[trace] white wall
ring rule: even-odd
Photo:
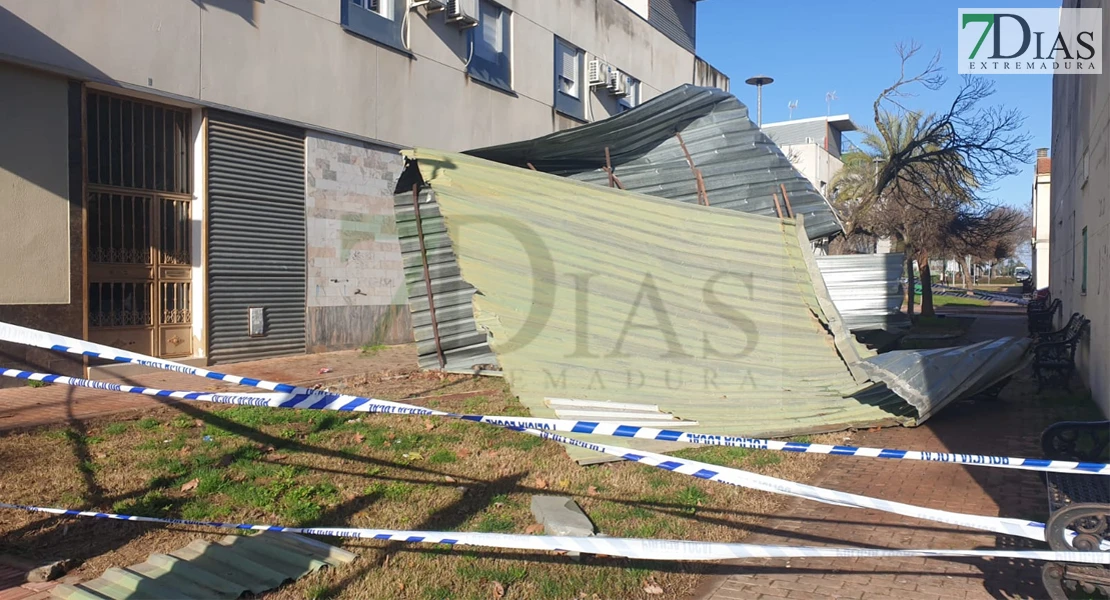
[[[0,63],[0,210],[4,223],[9,224],[0,239],[0,304],[70,304],[71,298],[68,145],[68,115],[67,84],[64,79]]]
[[[834,176],[843,166],[842,161],[831,154],[818,144],[789,144],[780,147],[784,153],[792,162],[794,166],[801,174],[807,178],[819,193],[825,194],[828,186]]]
[[[1047,287],[1050,282],[1050,266],[1051,262],[1050,235],[1052,222],[1051,213],[1051,192],[1050,175],[1035,175],[1035,182],[1033,188],[1033,214],[1035,233],[1032,242],[1032,268],[1036,289]]]
[[[1110,192],[1110,68],[1101,75],[1055,75],[1053,81],[1052,155],[1051,194],[1052,202],[1050,287],[1054,297],[1062,299],[1064,319],[1074,311],[1083,312],[1091,321],[1090,331],[1080,348],[1077,358],[1080,370],[1104,414],[1110,415],[1110,212],[1107,205]],[[1086,294],[1081,289],[1083,252],[1081,232],[1085,226],[1088,231],[1088,265]],[[1110,20],[1103,19],[1103,37],[1110,35]],[[1074,7],[1076,0],[1065,0],[1065,7]],[[1094,8],[1106,3],[1092,2]]]
[[[514,92],[510,94],[470,80],[464,68],[468,53],[465,33],[446,23],[443,13],[427,15],[420,9],[409,14],[412,57],[344,31],[339,23],[342,0],[81,0],[5,0],[0,12],[0,58],[114,85],[124,85],[246,111],[403,146],[425,146],[456,150],[529,138],[555,131],[553,36],[557,35],[643,81],[644,100],[693,79],[695,59],[618,0],[501,0],[513,13]]]

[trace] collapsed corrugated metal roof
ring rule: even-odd
[[[249,536],[229,535],[214,543],[203,540],[195,540],[187,546],[166,554],[151,554],[145,562],[124,568],[110,568],[99,578],[73,585],[59,585],[52,590],[52,597],[69,600],[88,600],[151,598],[182,598],[235,599],[247,592],[258,594],[327,566],[336,567],[354,561],[356,554],[297,534],[265,532]]]
[[[835,324],[837,317],[823,308],[810,278],[809,242],[799,235],[794,222],[672,202],[508,167],[467,156],[420,150],[413,154],[445,220],[462,278],[479,291],[472,298],[478,327],[485,329],[511,387],[535,416],[556,416],[544,399],[550,397],[654,404],[680,418],[699,422],[692,431],[737,434],[790,434],[911,420],[914,410],[894,394],[867,381],[856,382],[842,354],[855,364],[859,351],[846,331],[834,338],[822,321]],[[430,229],[422,204],[422,227],[426,236],[439,236]]]
[[[609,163],[624,189],[654,196],[699,204],[698,180],[691,168],[690,160],[700,172],[709,206],[768,216],[787,214],[787,199],[793,212],[804,215],[809,239],[823,238],[843,231],[832,207],[793,166],[777,145],[748,118],[748,109],[732,95],[717,89],[684,85],[661,95],[633,109],[610,118],[527,141],[467,151],[471,155],[498,162],[605,185],[610,180],[605,168]]]
[[[918,422],[922,422],[955,399],[980,392],[1009,377],[1028,364],[1027,352],[1032,343],[1031,339],[1004,337],[967,346],[926,350],[906,350],[878,355],[860,364],[861,369],[874,379],[883,381],[917,409]]]
[[[420,221],[413,219],[412,191],[398,206],[403,241],[411,290],[424,290],[424,314],[413,314],[418,325],[431,318],[425,290],[431,285],[437,309],[442,307],[440,293],[452,298],[447,320],[437,319],[441,337],[460,336],[458,345],[437,347],[431,335],[422,347],[422,365],[443,349],[449,367],[498,360],[514,392],[535,416],[555,417],[552,398],[635,404],[649,402],[698,433],[774,436],[894,423],[917,424],[954,399],[986,388],[1015,371],[1029,345],[1021,339],[935,352],[899,351],[877,357],[850,336],[829,293],[799,222],[668,201],[489,162],[464,155],[416,149],[398,188],[420,186]],[[629,440],[630,446],[665,451],[671,447],[647,440]],[[967,371],[958,382],[950,382],[950,361]],[[591,452],[571,447],[572,457],[589,460]]]
[[[904,256],[900,253],[873,254],[822,256],[816,258],[823,279],[831,297],[846,326],[853,332],[877,329],[895,330],[907,328],[909,324],[909,317],[900,311],[903,300],[903,289],[901,283]]]

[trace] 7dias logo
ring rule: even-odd
[[[959,74],[1102,74],[1103,39],[1102,8],[1056,9],[1043,8],[1029,9],[958,9],[958,23]]]

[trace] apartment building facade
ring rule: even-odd
[[[1050,234],[1050,289],[1054,297],[1063,300],[1062,320],[1066,320],[1073,312],[1080,312],[1091,320],[1090,329],[1078,349],[1076,360],[1079,370],[1103,413],[1110,416],[1110,265],[1110,215],[1107,205],[1110,187],[1110,73],[1105,70],[1099,75],[1054,75],[1053,86]],[[1084,0],[1083,8],[1104,8],[1103,39],[1110,34],[1110,22],[1106,18],[1104,2]],[[1064,8],[1075,8],[1077,0],[1065,0]]]
[[[844,166],[841,157],[844,133],[858,130],[857,126],[847,114],[827,117],[806,118],[763,124],[761,128],[780,148],[792,162],[797,170],[804,175],[821,194],[827,194],[828,187],[836,173]]]
[[[415,0],[0,0],[0,181],[0,253],[19,259],[0,264],[0,319],[156,356],[214,363],[412,340],[393,202],[393,185],[404,161],[397,150],[413,145],[458,150],[535,137],[619,112],[683,83],[728,87],[728,78],[695,55],[695,0],[465,0],[446,2]],[[5,362],[70,374],[82,372],[81,362],[5,345],[0,350]]]

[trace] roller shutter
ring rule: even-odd
[[[210,361],[217,363],[305,353],[306,246],[304,186],[304,135],[302,131],[236,115],[213,111],[209,114],[207,136],[208,180],[208,324]],[[263,308],[263,334],[251,336],[249,308]]]

